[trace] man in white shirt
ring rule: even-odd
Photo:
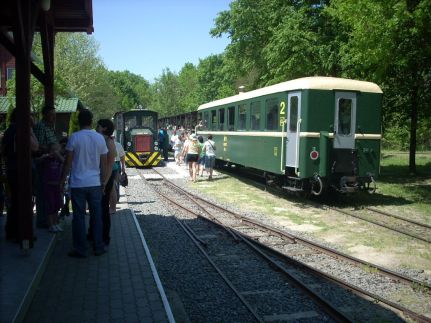
[[[87,246],[85,217],[86,211],[86,203],[88,203],[90,214],[90,218],[94,241],[94,254],[98,256],[105,253],[104,244],[102,236],[102,194],[104,189],[101,178],[105,178],[108,151],[104,137],[92,129],[93,115],[89,110],[85,109],[79,112],[78,119],[79,125],[81,130],[72,134],[69,139],[66,147],[67,155],[62,175],[61,182],[63,185],[69,171],[71,171],[70,178],[71,198],[72,202],[73,214],[72,228],[73,232],[73,250],[67,255],[77,258],[83,258],[87,256]]]

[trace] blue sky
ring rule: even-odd
[[[218,38],[213,38],[208,34],[213,25],[218,12],[229,9],[230,0],[93,0],[94,37],[100,45],[99,53],[109,70],[128,70],[133,73],[141,75],[150,82],[162,74],[163,69],[167,68],[178,73],[185,63],[190,62],[196,65],[200,58],[204,58],[212,54],[222,53],[229,42],[228,37]]]

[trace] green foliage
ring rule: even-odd
[[[171,71],[167,67],[163,72],[161,76],[155,80],[155,82],[152,86],[152,98],[151,107],[156,111],[158,111],[161,117],[166,116],[170,116],[179,114],[183,112],[180,107],[180,88],[178,80],[178,75]]]
[[[150,87],[149,82],[142,77],[138,75],[132,73],[128,71],[109,71],[108,73],[109,81],[115,93],[119,98],[120,102],[121,110],[125,111],[141,107],[148,107],[150,100]]]
[[[225,59],[223,55],[211,55],[206,58],[200,60],[198,67],[198,79],[200,95],[202,99],[202,103],[211,101],[236,94],[232,84],[228,81],[229,75],[225,66]]]

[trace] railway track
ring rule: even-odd
[[[272,237],[276,237],[280,240],[275,242],[272,238],[270,243],[260,243],[260,247],[270,253],[274,253],[279,257],[284,257],[284,261],[292,262],[292,256],[286,259],[286,254],[296,254],[298,258],[313,258],[322,253],[331,257],[337,261],[341,259],[357,266],[374,270],[380,274],[389,277],[397,282],[401,282],[408,285],[420,286],[430,292],[431,286],[381,267],[362,261],[316,243],[277,229],[251,219],[245,218],[241,215],[234,213],[206,200],[191,194],[180,187],[164,178],[166,182],[180,192],[196,202],[200,209],[206,210],[211,209],[231,215],[231,219],[222,221],[228,230],[239,236],[245,237],[250,241],[258,242],[265,235]],[[402,312],[418,321],[422,321],[427,322],[431,321],[428,317],[419,314],[401,305],[386,299],[380,296],[352,285],[334,276],[329,275],[321,270],[317,270],[306,264],[299,261],[303,266],[310,267],[307,269],[313,271],[319,275],[362,296],[385,304]],[[247,234],[248,228],[257,228],[261,231]],[[299,245],[307,247],[312,250],[297,250]],[[210,218],[217,218],[213,215],[208,215],[208,212],[202,211]],[[291,249],[286,252],[284,249]],[[163,177],[163,174],[158,173]]]
[[[367,212],[372,214],[366,214],[360,210],[353,211],[349,211],[336,207],[323,205],[324,208],[327,208],[346,215],[380,226],[393,231],[424,242],[431,243],[431,226],[402,217],[375,208],[365,207],[361,210],[369,211]]]
[[[276,262],[259,250],[246,239],[218,221],[210,212],[206,212],[207,218],[186,207],[181,203],[172,198],[172,194],[164,192],[158,187],[153,187],[156,193],[169,202],[192,216],[187,217],[181,216],[176,221],[235,294],[258,322],[271,321],[274,317],[275,305],[267,304],[262,306],[262,296],[268,299],[277,299],[277,306],[284,302],[285,310],[290,312],[275,315],[280,319],[310,319],[322,321],[351,322],[348,318],[298,280],[290,273],[279,266]],[[292,308],[292,298],[296,303],[301,302],[300,311]],[[267,261],[268,265],[262,265],[262,261],[257,261],[256,253]],[[244,275],[237,273],[237,268],[248,272]],[[311,299],[319,305],[317,306],[305,297],[304,293]],[[269,276],[271,281],[265,282],[264,276]],[[260,286],[255,287],[250,290],[250,286]],[[275,267],[278,272],[273,272]],[[209,222],[213,226],[208,226]]]
[[[364,221],[407,236],[427,243],[431,243],[431,226],[427,224],[415,221],[404,217],[371,207],[360,207],[359,210],[350,211],[342,208],[319,203],[314,201],[308,201],[308,204],[319,208],[332,210]],[[243,173],[248,179],[261,189],[282,196],[287,196],[286,192],[280,189],[273,187],[267,186],[257,180],[255,175],[251,175],[247,173]],[[373,214],[375,215],[371,218],[369,214],[364,214],[361,209]]]

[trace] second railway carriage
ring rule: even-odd
[[[320,196],[329,186],[341,192],[348,193],[364,189],[374,191],[376,178],[379,172],[380,152],[382,92],[378,85],[370,82],[330,77],[306,77],[277,84],[201,105],[198,109],[198,118],[202,120],[199,134],[206,135],[212,133],[217,147],[217,158],[222,161],[241,165],[263,171],[269,182],[276,182],[285,189],[296,192],[305,192]]]
[[[162,157],[159,151],[157,139],[158,132],[157,129],[157,112],[148,110],[137,109],[124,112],[118,112],[114,115],[115,133],[115,137],[118,142],[122,144],[126,153],[125,160],[127,166],[132,167],[149,167],[158,166],[161,162]]]

